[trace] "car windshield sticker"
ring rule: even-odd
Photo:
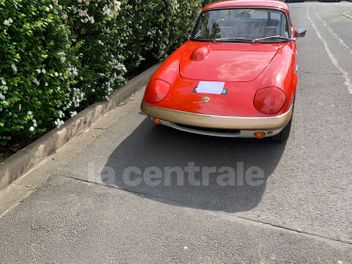
[[[198,86],[195,91],[198,93],[215,94],[223,94],[224,90],[225,83],[223,82],[214,82],[204,81],[200,81]]]

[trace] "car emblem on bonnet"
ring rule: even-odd
[[[206,97],[202,98],[202,100],[204,103],[208,103],[210,100],[210,98],[209,97]]]

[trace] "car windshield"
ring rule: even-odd
[[[192,40],[207,41],[240,42],[279,42],[291,40],[290,39],[289,27],[286,14],[282,11],[274,9],[252,8],[232,8],[234,9],[215,10],[211,10],[201,13],[197,21],[191,37]]]

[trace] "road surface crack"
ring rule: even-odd
[[[250,218],[238,215],[231,215],[231,217],[261,225],[268,226],[278,229],[284,230],[284,231],[298,234],[307,236],[317,240],[325,240],[331,242],[336,242],[349,245],[352,245],[352,241],[339,239],[331,237],[316,233],[300,230],[293,228],[285,226],[264,221]],[[159,200],[162,202],[164,201],[168,203],[172,202],[175,206],[179,205],[179,201],[172,199],[166,199],[160,196],[142,193],[114,185],[107,185],[102,183],[94,182],[70,176],[61,176],[70,179],[77,181],[92,185],[97,185],[102,187],[116,189],[125,192],[133,194],[137,196],[151,198]]]
[[[322,75],[331,75],[338,76],[342,76],[342,74],[341,73],[333,72],[323,72],[307,71],[299,71],[300,74],[307,74]]]

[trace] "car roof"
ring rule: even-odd
[[[288,6],[286,3],[275,0],[236,0],[234,1],[221,1],[213,3],[208,5],[202,9],[203,13],[205,11],[216,9],[236,8],[237,7],[249,7],[270,8],[274,8],[281,9],[287,13],[288,13]]]

